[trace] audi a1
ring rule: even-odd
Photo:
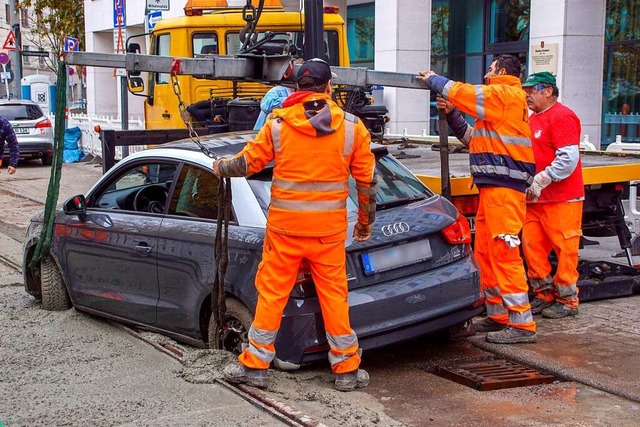
[[[41,301],[44,309],[59,310],[73,306],[78,310],[144,328],[196,346],[226,349],[238,353],[247,336],[257,298],[254,280],[261,257],[272,178],[272,167],[248,178],[232,178],[232,205],[228,239],[228,266],[225,283],[227,310],[224,338],[211,313],[211,294],[214,263],[213,250],[218,210],[218,180],[211,172],[212,161],[190,140],[168,143],[130,155],[101,177],[85,195],[72,196],[56,214],[50,252],[34,269],[28,265],[42,231],[43,213],[31,219],[24,249],[24,278],[26,291]],[[365,350],[418,338],[462,324],[482,311],[477,267],[472,257],[468,222],[447,200],[434,193],[381,146],[372,145],[378,174],[377,217],[370,240],[358,243],[349,237],[345,245],[351,322]],[[292,369],[325,357],[328,349],[319,303],[308,266],[302,265],[283,317],[276,344],[276,366]],[[255,135],[254,131],[205,136],[202,144],[218,156],[233,156]],[[353,181],[348,202],[349,236],[357,219],[357,194]]]

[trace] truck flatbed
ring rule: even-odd
[[[585,185],[625,182],[640,180],[640,154],[581,150],[581,156],[583,171],[583,177]],[[429,142],[410,140],[399,140],[397,141],[386,141],[389,152],[396,157],[434,191],[439,193],[441,189],[440,178],[440,151],[432,149],[433,143]],[[459,142],[450,141],[449,163],[451,182],[451,192],[453,196],[477,194],[477,188],[471,188],[471,182],[468,152],[456,152],[463,147]]]

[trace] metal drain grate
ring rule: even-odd
[[[463,364],[457,366],[443,367],[438,366],[435,370],[436,375],[473,388],[482,391],[486,391],[550,383],[557,379],[552,375],[546,374],[525,366],[501,359]]]

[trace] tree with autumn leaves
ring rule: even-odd
[[[64,50],[64,37],[69,36],[78,38],[80,45],[80,50],[84,50],[84,2],[76,0],[20,0],[17,6],[20,10],[27,8],[35,13],[28,14],[31,31],[30,44],[38,48],[53,53],[45,59],[45,64],[52,72],[57,73],[57,60]]]

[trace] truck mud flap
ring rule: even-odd
[[[602,261],[595,262],[585,262],[579,265],[578,270],[580,276],[577,284],[579,289],[579,298],[581,302],[595,300],[627,296],[636,294],[640,294],[640,270],[624,265]]]

